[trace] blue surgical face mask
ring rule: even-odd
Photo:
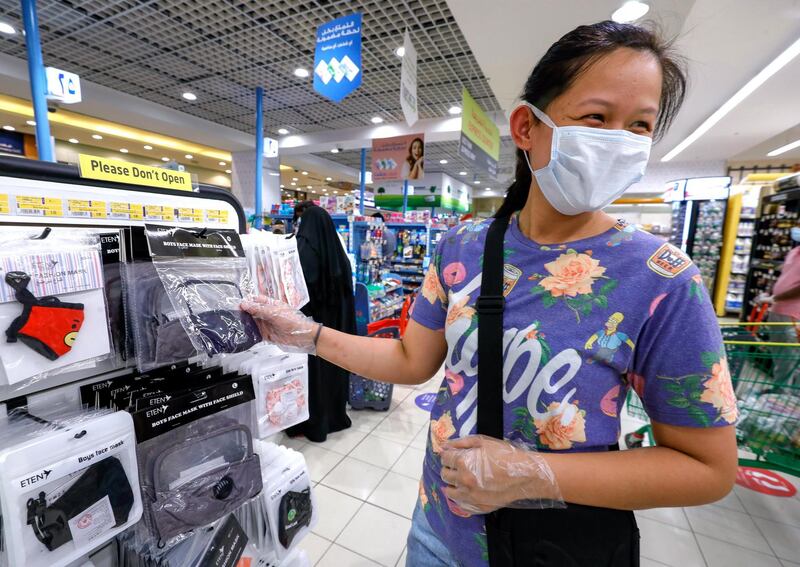
[[[618,198],[632,185],[642,179],[649,158],[652,142],[651,138],[622,130],[614,130],[577,126],[558,127],[543,111],[526,102],[522,102],[536,117],[553,130],[550,160],[545,167],[533,171],[528,153],[525,151],[525,158],[531,171],[548,202],[562,214],[573,215],[602,209]]]
[[[796,227],[792,227],[790,231],[790,235],[791,239],[795,242],[800,242],[800,226],[794,226]]]

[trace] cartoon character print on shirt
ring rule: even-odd
[[[620,323],[624,320],[624,315],[619,312],[614,312],[605,322],[604,327],[589,337],[584,346],[585,351],[594,351],[589,359],[588,363],[601,362],[611,365],[618,350],[625,344],[632,350],[634,349],[634,343],[627,334],[619,330]],[[595,344],[598,346],[595,351]]]
[[[723,421],[730,424],[735,423],[737,416],[737,401],[732,385],[728,362],[723,348],[722,352],[703,352],[702,357],[702,364],[706,369],[706,373],[697,373],[677,377],[655,376],[660,382],[658,386],[669,393],[666,403],[672,406],[686,411],[697,424],[704,427],[712,426],[712,421],[703,405],[708,404],[712,405],[716,411],[717,416],[714,422]]]
[[[604,309],[608,307],[608,295],[618,286],[618,281],[605,275],[606,268],[600,265],[600,261],[592,257],[592,250],[586,250],[582,254],[573,249],[568,249],[554,260],[545,264],[546,274],[535,273],[529,276],[528,280],[539,280],[538,284],[530,290],[533,295],[542,297],[542,302],[545,308],[550,308],[562,301],[575,315],[577,323],[581,323],[581,316],[589,316],[596,306]]]

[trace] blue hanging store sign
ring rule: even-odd
[[[353,14],[325,23],[318,27],[316,37],[314,77],[314,89],[321,95],[335,102],[339,102],[360,86],[362,78],[361,39],[361,14]]]

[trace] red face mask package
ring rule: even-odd
[[[111,348],[99,238],[94,231],[79,229],[56,229],[42,233],[41,229],[22,229],[6,227],[0,230],[0,331],[0,383],[20,387],[58,373],[91,367],[111,354]]]

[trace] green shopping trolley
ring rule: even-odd
[[[747,322],[722,324],[721,328],[727,357],[739,411],[736,427],[738,446],[750,455],[739,459],[739,465],[774,470],[800,477],[800,345],[798,341],[798,330],[794,323]],[[641,445],[646,439],[650,445],[655,444],[649,423],[624,438],[628,448]],[[631,389],[627,399],[627,412],[631,417],[649,421],[641,400]]]

